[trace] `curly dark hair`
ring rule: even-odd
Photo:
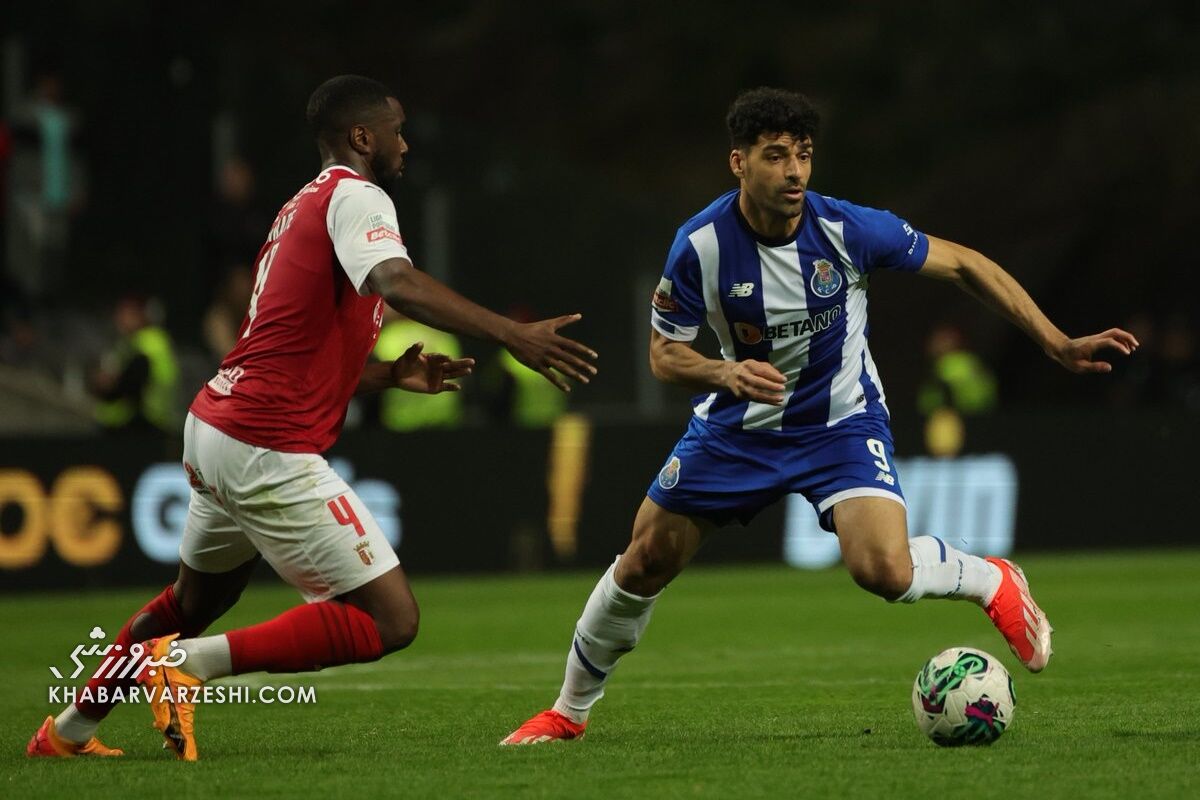
[[[315,89],[307,103],[306,118],[312,133],[319,138],[344,134],[350,126],[366,121],[377,110],[386,109],[388,97],[395,96],[385,85],[372,79],[356,75],[341,75],[327,80]]]
[[[747,149],[756,143],[761,134],[790,134],[798,139],[815,138],[819,127],[819,114],[807,97],[798,93],[770,87],[761,87],[741,93],[733,102],[726,117],[726,123],[732,147],[736,149]]]

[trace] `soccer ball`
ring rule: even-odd
[[[930,659],[917,675],[912,692],[912,703],[917,726],[933,741],[940,746],[987,745],[997,740],[1012,722],[1016,700],[1010,675],[997,658],[983,651],[964,647],[955,647],[946,650]]]

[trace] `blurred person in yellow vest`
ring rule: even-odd
[[[115,345],[104,357],[99,368],[92,377],[91,390],[99,401],[94,413],[97,422],[107,430],[157,429],[174,433],[177,427],[177,397],[179,369],[170,337],[155,319],[161,315],[155,302],[141,296],[129,295],[118,300],[113,313],[113,319],[119,338]]]
[[[396,389],[388,389],[381,394],[379,400],[379,415],[382,425],[389,430],[403,432],[429,428],[453,428],[461,424],[463,413],[461,392],[444,392],[437,394],[422,394]],[[373,352],[374,357],[384,363],[395,361],[414,343],[423,341],[425,354],[442,354],[454,359],[461,358],[461,346],[458,339],[452,334],[429,327],[396,312],[389,307],[385,312],[385,320]]]
[[[523,365],[505,350],[501,350],[482,375],[489,414],[494,422],[526,428],[548,428],[567,411],[567,397],[539,373]],[[513,306],[505,315],[518,322],[526,322],[535,318],[532,310],[522,306]]]
[[[926,449],[935,456],[956,456],[965,445],[965,427],[962,417],[986,414],[994,410],[997,400],[996,380],[984,361],[968,348],[965,335],[957,325],[943,321],[935,326],[927,339],[926,350],[931,370],[918,391],[918,408],[926,420]]]

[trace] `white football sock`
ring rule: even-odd
[[[620,657],[636,646],[649,621],[657,595],[650,597],[637,596],[623,590],[615,583],[614,574],[618,558],[602,577],[588,599],[577,626],[571,649],[568,654],[564,683],[553,709],[578,723],[586,721],[592,705],[603,696],[605,684]]]
[[[55,719],[54,727],[60,737],[77,744],[85,744],[93,737],[100,723],[86,716],[77,709],[73,703],[65,708]]]
[[[991,600],[999,587],[1002,577],[999,568],[979,557],[962,552],[932,536],[913,537],[908,543],[913,567],[913,579],[909,589],[896,602],[912,603],[924,597],[971,600],[985,607]]]
[[[177,642],[178,648],[186,651],[186,660],[180,664],[179,668],[202,681],[206,681],[232,674],[231,655],[229,641],[225,635],[216,635]]]

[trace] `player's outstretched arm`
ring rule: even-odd
[[[929,253],[920,273],[929,277],[951,281],[1020,328],[1036,342],[1048,356],[1072,372],[1110,372],[1111,363],[1096,357],[1107,348],[1129,356],[1140,344],[1133,335],[1119,328],[1111,328],[1101,333],[1072,339],[1055,326],[1038,307],[1023,287],[997,264],[976,251],[929,235]]]
[[[730,361],[706,358],[686,342],[672,340],[652,329],[650,347],[650,363],[652,372],[658,380],[704,391],[728,389],[738,398],[775,405],[783,404],[786,379],[772,364],[756,360]]]
[[[522,363],[540,373],[563,391],[570,391],[570,385],[563,375],[585,384],[598,372],[592,363],[598,355],[585,345],[559,334],[559,329],[580,319],[581,315],[575,314],[529,323],[519,323],[492,312],[469,300],[435,279],[416,269],[405,258],[391,258],[375,266],[366,278],[369,290],[381,295],[389,305],[412,319],[438,329],[501,343]]]
[[[473,358],[453,359],[446,355],[437,353],[423,354],[424,343],[418,342],[412,345],[398,358],[391,362],[383,363],[374,362],[366,365],[356,389],[357,394],[396,388],[416,393],[433,394],[458,391],[462,388],[452,380],[470,375],[475,363]]]

